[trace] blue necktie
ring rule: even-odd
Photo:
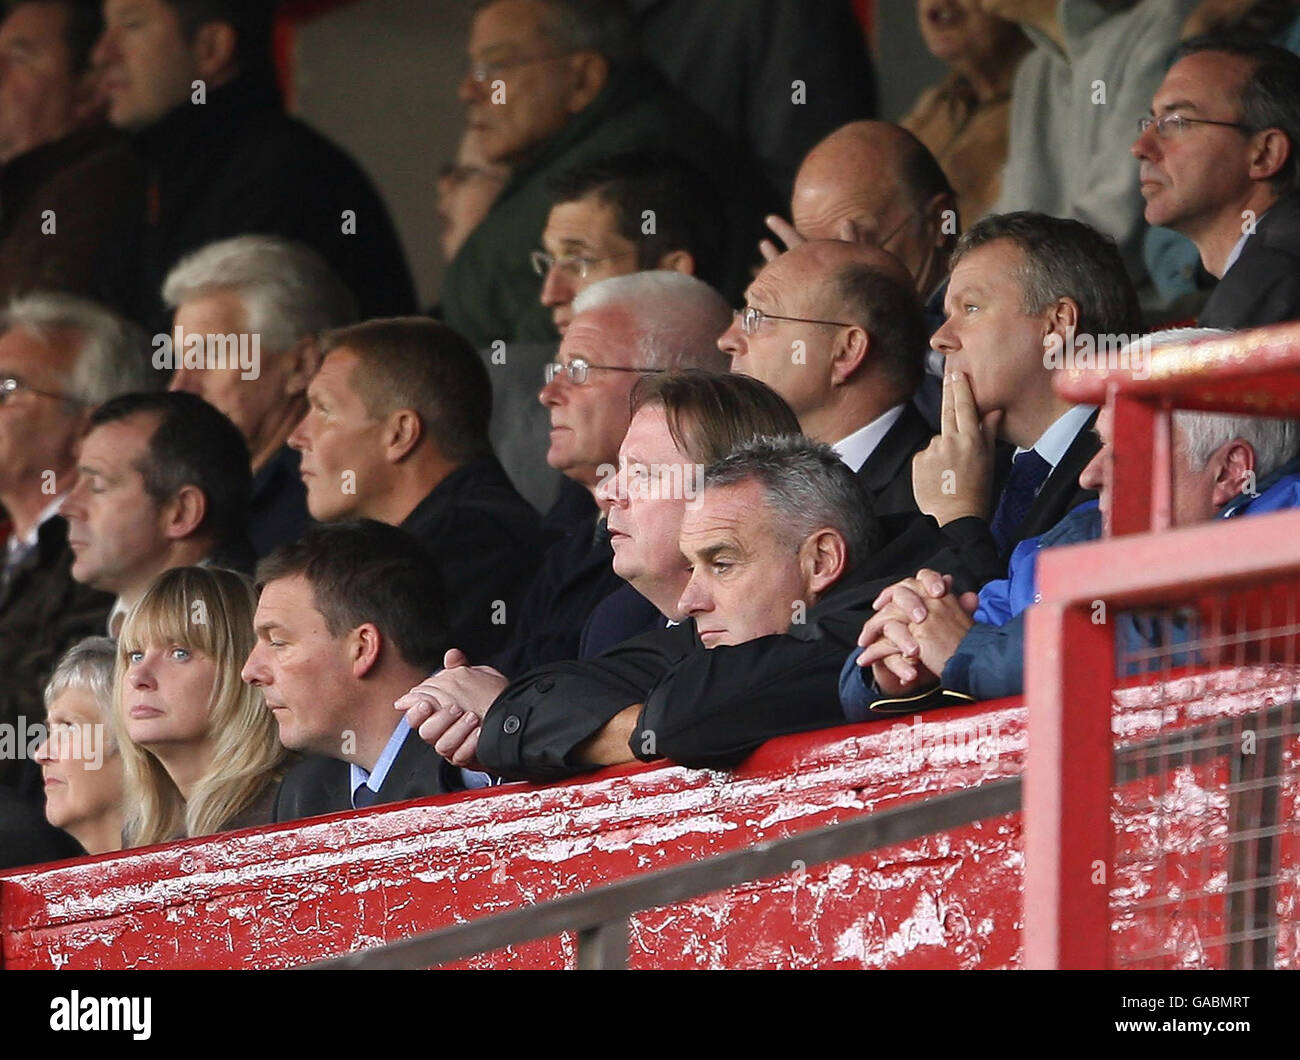
[[[1007,481],[990,525],[990,531],[997,545],[1000,556],[1007,557],[1019,539],[1018,532],[1035,500],[1038,492],[1052,471],[1052,466],[1034,450],[1030,449],[1015,457]]]

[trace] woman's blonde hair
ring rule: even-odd
[[[240,573],[216,568],[184,567],[168,570],[158,577],[126,617],[118,643],[113,699],[124,769],[126,795],[125,846],[138,846],[216,832],[257,800],[281,772],[287,753],[279,741],[277,725],[266,706],[260,689],[243,683],[239,673],[254,644],[253,618],[257,601],[252,583]],[[123,687],[131,652],[151,647],[177,645],[213,659],[216,670],[209,706],[209,732],[213,738],[212,763],[186,801],[157,757],[130,739],[125,720]]]

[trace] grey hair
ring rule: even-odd
[[[565,52],[592,51],[601,55],[613,66],[620,66],[635,58],[638,49],[631,16],[622,0],[534,0],[546,9],[541,31],[549,41]],[[475,11],[494,5],[499,0],[477,0]]]
[[[604,279],[584,289],[573,301],[574,315],[599,308],[617,308],[627,313],[634,323],[637,349],[643,367],[667,370],[697,369],[722,373],[729,369],[729,358],[717,347],[717,340],[730,324],[732,311],[720,294],[698,278],[671,270],[655,269]]]
[[[854,473],[830,446],[800,435],[760,436],[736,447],[730,454],[704,469],[703,489],[733,485],[752,479],[758,481],[774,517],[773,524],[791,546],[797,547],[811,534],[827,526],[837,531],[846,542],[850,567],[860,565],[878,546],[881,533],[870,502]]]
[[[266,353],[286,352],[304,337],[353,323],[357,317],[357,305],[351,292],[317,252],[304,245],[271,236],[245,235],[210,243],[186,256],[168,273],[162,289],[163,301],[172,310],[189,300],[219,291],[232,291],[240,297],[246,314],[245,325],[250,333],[257,334]]]
[[[44,701],[47,711],[57,698],[69,690],[84,690],[92,695],[99,709],[106,733],[105,748],[108,753],[115,753],[118,747],[112,708],[117,645],[111,637],[93,636],[84,639],[69,648],[59,661],[44,690]]]
[[[58,332],[75,332],[83,341],[65,386],[68,397],[94,407],[120,394],[158,389],[160,381],[150,365],[148,340],[144,331],[136,325],[96,302],[61,292],[36,292],[16,297],[0,314],[0,332],[19,328],[48,344]]]
[[[1205,469],[1212,454],[1229,441],[1240,438],[1250,444],[1256,455],[1255,476],[1262,479],[1297,455],[1300,444],[1300,422],[1285,419],[1179,409],[1174,412],[1173,421],[1182,436],[1189,470],[1197,472]],[[1152,349],[1228,335],[1228,330],[1200,327],[1186,327],[1155,332],[1148,336]]]

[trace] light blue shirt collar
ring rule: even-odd
[[[1087,405],[1076,405],[1060,416],[1040,437],[1031,448],[1055,469],[1089,418],[1096,410],[1095,406]],[[1017,448],[1015,455],[1018,456],[1027,450]]]
[[[371,772],[354,763],[350,763],[350,801],[355,809],[355,793],[363,785],[368,787],[377,794],[380,790],[407,736],[413,731],[402,715]]]

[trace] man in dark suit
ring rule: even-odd
[[[72,580],[68,525],[60,510],[76,476],[76,449],[94,407],[122,390],[151,385],[144,334],[94,303],[64,295],[29,295],[10,304],[0,316],[0,501],[11,523],[0,572],[0,723],[37,725],[44,717],[43,688],[62,652],[85,636],[102,631],[113,597]],[[20,760],[0,761],[0,787],[9,786],[41,805],[39,774],[31,762]]]
[[[1131,149],[1138,162],[1147,222],[1181,232],[1195,243],[1206,271],[1220,279],[1199,317],[1203,326],[1238,329],[1300,318],[1300,121],[1300,57],[1280,47],[1249,41],[1204,37],[1185,42],[1152,101],[1152,113]]]
[[[262,688],[285,746],[308,755],[289,770],[277,797],[272,819],[280,821],[457,790],[490,782],[484,776],[461,776],[414,736],[401,718],[394,726],[393,701],[441,663],[450,645],[442,585],[431,557],[416,539],[399,529],[369,519],[313,527],[296,542],[279,548],[258,566],[261,594],[255,620],[257,642],[242,670],[244,681]]]
[[[778,392],[794,410],[805,435],[831,445],[856,474],[873,505],[882,529],[882,551],[865,562],[865,568],[880,577],[911,571],[935,550],[935,532],[917,521],[919,514],[912,492],[911,458],[928,444],[933,434],[909,399],[921,380],[925,333],[910,274],[894,256],[875,247],[836,240],[816,240],[798,244],[763,267],[746,293],[746,306],[719,340],[719,347],[732,357],[732,371],[759,378]]]
[[[92,56],[108,100],[108,121],[131,134],[131,146],[146,170],[146,184],[134,205],[136,228],[116,264],[124,297],[136,305],[135,316],[161,332],[169,325],[159,297],[163,278],[182,255],[216,240],[247,233],[273,234],[307,243],[318,251],[351,289],[364,317],[411,312],[415,307],[414,289],[403,250],[385,206],[366,175],[349,156],[310,127],[284,113],[272,61],[272,25],[276,6],[259,0],[105,0],[105,28]]]
[[[319,338],[325,331],[354,322],[357,308],[350,292],[319,255],[307,246],[268,236],[241,236],[213,243],[190,254],[172,269],[163,285],[163,299],[174,318],[170,359],[156,344],[154,362],[159,370],[175,369],[168,389],[196,394],[225,413],[244,435],[252,458],[253,487],[249,516],[249,539],[258,558],[299,536],[308,523],[306,493],[299,473],[298,454],[286,445],[287,436],[307,412],[306,389],[320,362]]]
[[[1100,445],[1091,429],[1096,410],[1063,402],[1052,389],[1052,371],[1095,363],[1136,337],[1141,329],[1137,298],[1112,241],[1081,223],[1028,212],[988,216],[963,235],[953,258],[953,270],[945,301],[948,319],[930,340],[946,361],[941,432],[913,463],[913,489],[919,508],[938,529],[942,552],[929,566],[958,575],[961,590],[973,590],[1004,573],[1015,543],[1048,530],[1069,510],[1096,495],[1078,486],[1078,476]],[[1001,493],[992,490],[997,439],[1018,447]]]
[[[555,779],[600,766],[666,756],[686,765],[730,765],[768,738],[839,722],[837,682],[845,644],[860,630],[864,612],[842,613],[844,598],[857,599],[853,564],[870,554],[878,528],[854,476],[831,448],[795,435],[751,442],[706,469],[700,503],[685,512],[677,543],[691,571],[678,604],[684,621],[667,629],[646,634],[588,661],[554,663],[511,681],[486,667],[451,666],[421,683],[397,703],[423,739],[460,766],[480,763],[503,775],[538,781]]]
[[[369,518],[401,527],[422,541],[437,564],[445,589],[454,644],[477,660],[503,645],[541,558],[539,515],[515,490],[492,451],[487,434],[491,411],[491,390],[486,368],[468,343],[448,327],[429,318],[411,317],[369,321],[327,334],[322,341],[323,361],[307,392],[308,412],[287,440],[299,452],[310,512],[318,521]]]

